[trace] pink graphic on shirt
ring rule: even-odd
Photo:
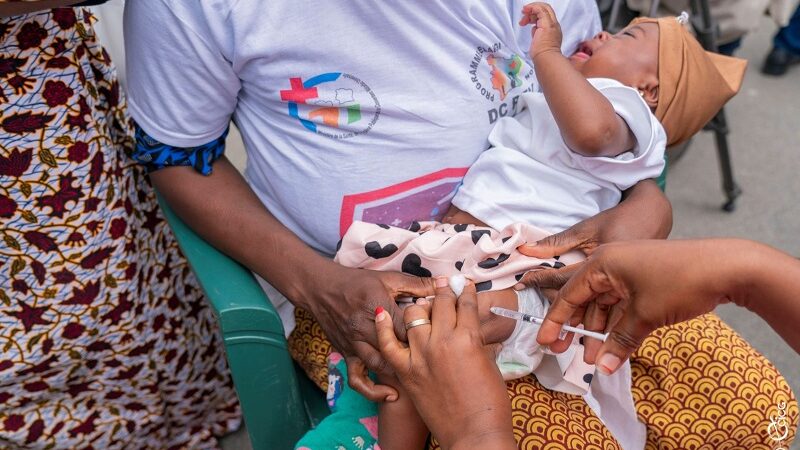
[[[340,236],[344,235],[352,223],[356,220],[372,223],[390,225],[400,227],[408,227],[413,221],[439,221],[446,212],[455,193],[468,169],[465,167],[445,169],[380,189],[363,193],[348,195],[343,198],[340,220]]]

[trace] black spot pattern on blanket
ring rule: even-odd
[[[468,226],[467,224],[457,224],[455,225],[454,226],[454,230],[457,232],[461,232],[466,231],[466,230]]]
[[[461,271],[462,267],[463,267],[464,261],[457,261],[455,264],[456,269],[460,271]]]
[[[521,273],[516,275],[515,276],[515,280],[519,282],[523,277],[525,274],[526,273]]]
[[[365,244],[365,251],[367,255],[375,259],[379,259],[388,257],[395,253],[398,249],[397,245],[392,244],[388,244],[382,247],[378,241],[372,241]]]
[[[487,236],[491,235],[489,230],[473,230],[472,232],[471,230],[472,243],[477,244],[480,239],[485,235]]]
[[[384,229],[388,229],[387,230],[391,228],[389,225],[383,224],[375,224],[378,226]]]
[[[402,272],[421,277],[431,277],[431,272],[427,269],[422,266],[420,257],[416,254],[410,253],[403,260],[401,268]]]
[[[503,262],[507,260],[511,255],[503,253],[496,258],[488,258],[485,260],[478,263],[478,266],[484,269],[490,269],[496,267]]]
[[[476,284],[476,292],[481,292],[490,290],[492,287],[492,280],[488,280],[483,282],[479,283]]]
[[[558,269],[566,266],[565,264],[559,261],[556,261],[553,265],[554,268]]]
[[[419,222],[415,221],[413,221],[409,227],[409,231],[416,232],[418,232],[421,228],[421,226]]]
[[[502,239],[502,243],[506,243],[508,240],[512,238],[512,236],[508,236],[503,238]]]

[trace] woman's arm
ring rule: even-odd
[[[83,0],[36,0],[32,1],[28,0],[28,1],[8,3],[0,3],[0,17],[6,17],[55,8],[69,6],[80,2]]]
[[[585,356],[588,362],[596,361],[599,369],[606,373],[614,372],[652,331],[660,327],[681,322],[711,311],[719,304],[731,302],[755,312],[761,317],[796,350],[800,351],[800,261],[775,249],[750,241],[731,239],[708,239],[680,241],[633,241],[602,246],[587,260],[559,292],[547,315],[539,333],[538,341],[545,346],[557,341],[560,326],[591,301],[600,306],[588,309],[582,320],[587,330],[605,331],[610,327],[609,339],[604,343],[591,339],[587,343]],[[615,318],[614,324],[608,323],[611,317]]]
[[[296,305],[310,311],[318,321],[336,349],[347,356],[356,355],[373,371],[381,371],[384,365],[379,353],[374,348],[377,343],[372,322],[374,309],[381,305],[396,321],[396,330],[403,338],[402,314],[394,300],[404,296],[424,297],[433,294],[432,280],[393,272],[380,272],[345,268],[318,254],[278,221],[264,206],[230,162],[224,157],[214,163],[212,175],[203,176],[190,167],[170,167],[151,173],[152,182],[180,217],[205,239],[222,251],[266,279]],[[373,401],[383,400],[395,390],[388,388],[376,388],[375,392],[360,391]]]
[[[533,39],[530,51],[537,77],[544,95],[565,142],[570,149],[585,156],[614,156],[634,148],[635,140],[627,124],[616,112],[611,103],[581,75],[561,53],[562,33],[554,11],[550,5],[538,2],[526,5],[523,9],[523,17],[519,25],[533,24]]]

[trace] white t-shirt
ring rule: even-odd
[[[645,179],[658,177],[664,167],[665,131],[637,91],[613,79],[589,79],[589,82],[611,102],[618,115],[626,121],[636,140],[636,145],[633,150],[614,157],[587,157],[569,150],[542,93],[527,93],[522,95],[518,103],[525,108],[515,116],[500,119],[488,138],[492,148],[482,153],[468,172],[452,203],[495,229],[501,229],[513,223],[529,223],[553,232],[559,232],[619,203],[622,191]]]
[[[384,1],[224,0],[139,0],[126,3],[125,25],[130,111],[140,126],[155,139],[174,146],[198,146],[220,137],[232,117],[241,131],[248,156],[246,175],[250,185],[272,214],[308,244],[325,253],[333,255],[337,241],[355,219],[404,226],[415,220],[436,220],[442,217],[469,166],[488,146],[487,135],[500,117],[518,113],[520,93],[537,89],[529,55],[530,29],[518,27],[523,0]],[[563,50],[568,53],[601,29],[595,0],[553,0],[552,4],[564,30]]]

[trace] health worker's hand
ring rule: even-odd
[[[577,249],[590,256],[599,245],[614,242],[641,239],[664,239],[668,236],[672,226],[672,210],[669,201],[653,180],[643,180],[627,191],[623,201],[618,205],[581,222],[562,232],[551,235],[535,243],[522,246],[518,248],[521,253],[530,256],[545,259]],[[579,263],[556,269],[547,269],[528,272],[514,289],[518,290],[535,286],[543,290],[544,294],[552,300],[554,296],[553,290],[560,289],[580,267]],[[564,340],[553,343],[549,348],[556,352],[564,351],[572,341],[573,333],[568,333]],[[584,313],[583,308],[578,308],[569,323],[575,326],[583,320]]]
[[[449,286],[447,278],[436,278],[436,296],[432,303],[422,300],[404,310],[404,323],[430,318],[431,324],[413,327],[408,332],[408,346],[398,339],[388,313],[378,310],[375,319],[381,353],[394,371],[397,378],[411,398],[424,422],[445,449],[516,449],[511,420],[511,406],[502,377],[495,363],[496,345],[486,347],[481,334],[475,286],[469,281],[458,300]]]
[[[433,279],[413,276],[397,272],[381,272],[369,270],[348,268],[331,263],[311,282],[304,286],[302,299],[299,303],[303,308],[309,310],[318,322],[335,349],[344,355],[347,363],[350,387],[374,402],[397,400],[397,392],[389,386],[375,384],[367,375],[367,369],[377,373],[392,373],[377,349],[377,339],[374,326],[374,310],[379,307],[383,308],[390,319],[387,323],[392,324],[397,335],[402,341],[406,338],[402,312],[395,301],[402,297],[426,297],[434,294]]]
[[[552,304],[539,331],[537,341],[544,346],[557,341],[561,325],[570,321],[579,310],[586,330],[610,333],[605,343],[591,338],[585,338],[585,361],[595,363],[601,372],[609,374],[617,370],[651,332],[660,327],[685,321],[712,311],[718,304],[731,301],[736,294],[745,274],[751,271],[747,258],[741,258],[754,244],[745,241],[727,240],[678,241],[650,240],[615,243],[601,246],[580,266],[575,274],[563,287]]]

